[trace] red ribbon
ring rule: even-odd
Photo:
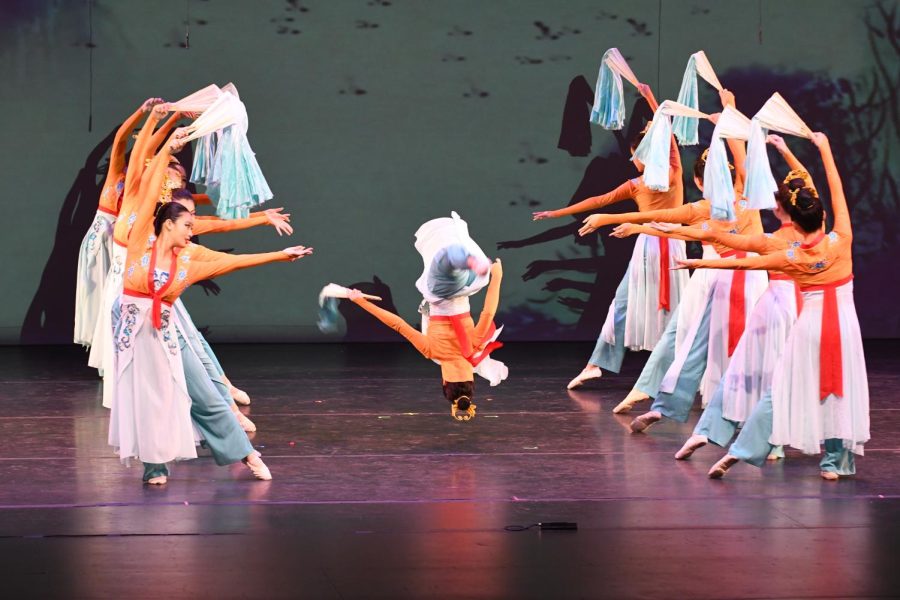
[[[113,216],[117,216],[117,211],[102,206],[98,206],[98,211]]]
[[[729,358],[732,355],[744,331],[746,323],[746,299],[745,295],[746,277],[746,270],[735,270],[732,275],[732,279],[729,296],[728,354]],[[729,251],[722,254],[721,258],[746,258],[746,251]]]
[[[664,238],[657,238],[659,242],[660,274],[659,289],[658,310],[670,311],[670,266],[669,262],[670,256],[670,248],[668,239]]]
[[[820,344],[820,401],[824,401],[829,395],[833,394],[838,397],[843,397],[843,384],[841,339],[838,307],[836,290],[853,280],[853,274],[841,280],[826,284],[801,287],[804,292],[823,291],[823,305]]]
[[[157,243],[154,243],[152,247],[150,262],[148,270],[148,280],[147,284],[152,300],[152,322],[155,329],[161,329],[161,310],[162,298],[175,279],[175,271],[177,267],[177,253],[173,251],[172,258],[169,270],[169,276],[166,282],[157,291],[155,288],[154,275],[157,256]]]

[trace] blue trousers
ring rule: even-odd
[[[222,392],[210,377],[208,370],[212,363],[205,353],[198,354],[179,330],[179,339],[188,393],[191,399],[191,418],[204,437],[207,445],[218,465],[225,465],[237,462],[253,453],[253,447],[232,411],[230,396],[223,396]]]
[[[634,387],[639,391],[653,398],[658,395],[661,382],[675,358],[675,343],[678,315],[680,303],[673,312],[665,330],[650,355]]]
[[[709,339],[710,319],[712,300],[712,294],[710,294],[699,324],[697,332],[692,342],[687,358],[677,379],[676,385],[672,392],[659,392],[650,410],[659,412],[664,416],[682,422],[686,422],[706,368]]]
[[[625,350],[624,339],[627,303],[628,299],[628,285],[630,265],[618,286],[613,302],[615,344],[610,344],[599,337],[588,363],[599,367],[603,370],[618,373],[624,360]]]

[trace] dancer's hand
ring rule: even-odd
[[[158,120],[163,118],[171,111],[171,107],[170,103],[163,102],[154,105],[152,109],[152,115]]]
[[[652,222],[647,225],[656,230],[663,232],[670,233],[680,228],[682,225],[678,224],[659,222]]]
[[[348,299],[354,302],[356,302],[364,297],[364,293],[359,290],[355,289],[351,289],[348,295]]]
[[[638,92],[642,97],[647,98],[648,96],[652,96],[652,91],[649,85],[644,83],[638,83],[637,88]]]
[[[634,224],[630,223],[624,223],[616,226],[610,234],[611,237],[624,238],[632,236],[638,234],[638,226]]]
[[[598,214],[591,215],[583,220],[584,225],[580,228],[578,232],[580,236],[584,236],[594,232],[600,227],[608,224],[606,215]]]
[[[549,211],[543,211],[533,212],[533,221],[537,221],[552,218],[557,218],[558,216],[555,211],[551,210]]]
[[[278,208],[276,209],[269,209],[265,210],[265,215],[270,223],[276,230],[279,236],[285,235],[290,235],[294,232],[292,226],[289,224],[290,220],[290,213],[282,213],[283,208]]]
[[[491,268],[491,274],[492,278],[502,278],[503,272],[501,261],[499,258],[496,258],[494,262],[492,263]]]
[[[165,101],[161,98],[149,98],[143,102],[140,108],[141,112],[149,112],[155,105],[164,103]]]
[[[313,248],[309,248],[302,246],[293,246],[295,247],[290,247],[283,250],[284,253],[291,257],[291,262],[312,254],[313,254]]]
[[[786,143],[782,137],[778,135],[774,134],[769,134],[766,138],[766,142],[774,147],[781,152],[787,149]]]
[[[185,138],[187,137],[189,133],[186,128],[177,128],[172,134],[169,139],[169,145],[173,153],[180,151],[186,142]]]
[[[811,140],[814,145],[821,150],[830,148],[830,144],[828,138],[824,133],[820,132],[816,132],[812,134]]]
[[[717,124],[719,119],[721,115],[721,113],[712,113],[707,116],[707,119],[714,124]]]
[[[735,107],[735,96],[729,89],[724,89],[719,92],[720,99],[723,107],[730,106]]]
[[[469,255],[466,262],[467,268],[475,272],[479,276],[483,276],[487,274],[491,266],[489,261],[480,261],[477,256]]]
[[[697,268],[697,263],[700,262],[696,259],[676,259],[676,266],[671,269],[676,270],[681,270],[691,268]]]

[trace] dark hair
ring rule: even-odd
[[[187,177],[186,169],[184,167],[176,158],[175,160],[170,160],[168,167],[177,170],[181,174],[182,178],[186,179]]]
[[[186,188],[180,188],[172,191],[172,201],[181,200],[188,200],[194,203],[194,198],[190,191]]]
[[[443,382],[443,392],[447,400],[451,403],[457,401],[457,408],[463,411],[467,410],[471,404],[474,393],[474,381],[468,381],[464,382]]]
[[[707,161],[707,151],[704,151],[697,159],[694,164],[693,171],[693,176],[703,184],[704,178],[704,172]],[[736,173],[733,165],[729,161],[728,165],[732,181],[734,184],[736,180]]]
[[[776,199],[781,207],[788,212],[793,222],[799,226],[805,233],[813,233],[819,230],[822,226],[824,218],[824,208],[814,189],[806,186],[806,182],[801,178],[795,178],[785,183],[780,184],[776,195]]]
[[[162,230],[163,225],[166,221],[170,220],[174,222],[183,214],[190,214],[190,211],[182,205],[176,202],[169,202],[167,203],[158,205],[156,215],[154,221],[154,229],[155,235],[159,236]]]

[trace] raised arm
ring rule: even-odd
[[[166,114],[166,104],[158,104],[152,109],[133,146],[127,168],[124,192],[126,201],[133,195],[138,192],[145,166],[146,159],[151,157],[154,149],[150,149],[150,143],[156,124]]]
[[[849,211],[843,189],[842,182],[835,163],[828,139],[824,133],[818,132],[813,134],[812,142],[819,148],[825,170],[831,198],[831,205],[834,218],[833,231],[843,236],[852,237],[852,229]]]
[[[735,170],[735,185],[736,189],[743,189],[743,184],[746,179],[746,171],[745,167],[746,157],[746,147],[744,141],[730,138],[726,138],[726,143],[731,153]],[[734,94],[730,90],[724,89],[719,92],[723,110],[728,106],[732,106],[736,111],[736,106]]]
[[[497,311],[499,303],[500,288],[503,274],[501,262],[498,258],[491,266],[491,276],[489,285],[486,294],[483,308],[478,322],[475,327],[474,336],[476,343],[480,343],[487,336]]]
[[[164,179],[173,147],[177,143],[173,136],[153,159],[150,164],[137,194],[136,218],[128,236],[129,250],[133,247],[140,250],[146,243],[153,230],[153,222],[156,205]]]
[[[777,149],[787,164],[789,171],[802,170],[808,173],[808,171],[804,166],[791,151],[782,137],[774,134],[769,134],[766,139],[766,141]]]
[[[149,142],[149,147],[153,152],[158,148],[169,135],[178,122],[184,114],[180,112],[174,112],[169,117],[156,131],[152,136]]]
[[[400,334],[410,342],[421,354],[427,358],[431,358],[431,349],[430,340],[420,332],[415,329],[398,316],[373,304],[366,299],[360,296],[351,296],[352,301],[374,316],[383,323]]]
[[[163,102],[158,98],[150,98],[143,103],[136,111],[123,122],[116,132],[110,152],[109,167],[106,179],[106,184],[108,185],[114,182],[121,174],[125,166],[125,156],[128,140],[141,118],[157,103]]]

